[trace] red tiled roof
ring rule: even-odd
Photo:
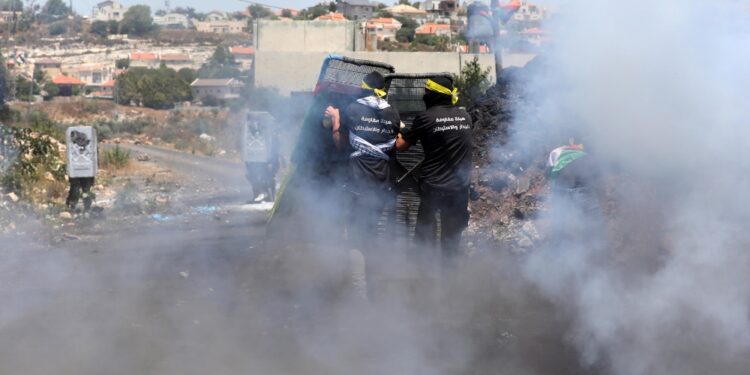
[[[76,78],[68,76],[62,75],[60,75],[53,78],[52,82],[57,85],[85,85],[85,83]]]
[[[368,20],[369,23],[376,23],[391,24],[395,22],[393,21],[397,21],[393,18],[386,18],[380,17],[382,18],[373,18]]]
[[[38,59],[33,63],[40,65],[59,65],[62,63],[61,62],[56,60],[45,58],[41,58],[43,59]]]
[[[337,13],[331,13],[317,17],[316,20],[341,21],[345,21],[346,20],[343,14],[341,13],[335,12]]]
[[[245,55],[250,55],[254,54],[254,48],[252,47],[233,47],[229,50],[232,54]]]
[[[427,23],[417,28],[415,31],[416,34],[435,34],[440,30],[445,30],[450,31],[450,25],[446,24],[441,24]]]
[[[160,58],[161,61],[191,61],[190,56],[186,54],[162,54]]]
[[[546,34],[546,32],[539,28],[535,28],[530,28],[522,31],[521,34],[534,35],[541,35]]]
[[[130,55],[130,59],[133,60],[156,60],[158,56],[154,53],[131,53]]]

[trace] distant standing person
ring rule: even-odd
[[[66,133],[68,152],[68,176],[70,184],[70,189],[66,200],[66,204],[72,212],[74,211],[79,200],[82,198],[84,206],[84,214],[90,210],[93,199],[93,193],[91,193],[91,189],[94,183],[97,170],[97,145],[96,134],[93,128],[89,126],[78,126],[69,128]]]
[[[277,136],[271,124],[274,120],[272,116],[266,112],[250,112],[246,117],[244,132],[243,158],[245,162],[246,172],[246,178],[251,184],[255,197],[253,201],[257,203],[274,200],[276,187],[275,177],[280,167],[280,156]]]
[[[458,253],[463,230],[468,226],[469,216],[468,208],[470,176],[472,162],[473,142],[471,118],[464,108],[456,106],[459,96],[451,78],[440,76],[427,80],[425,93],[423,99],[426,105],[426,110],[415,117],[412,127],[399,136],[396,143],[396,149],[403,152],[420,140],[425,154],[419,175],[420,187],[420,202],[415,233],[415,239],[420,245],[434,247],[437,234],[437,215],[440,215],[440,242],[444,261],[454,259]]]

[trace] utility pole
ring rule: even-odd
[[[496,83],[500,83],[502,71],[502,55],[500,31],[500,27],[502,16],[499,0],[491,0],[491,8],[493,23],[493,37],[492,48],[494,53],[495,61]]]
[[[506,23],[512,16],[522,5],[520,0],[511,0],[511,2],[505,5],[500,5],[500,0],[491,0],[491,11],[493,23],[493,36],[492,47],[494,52],[496,67],[496,83],[500,83],[503,68],[502,67],[502,48],[500,29],[501,25]]]

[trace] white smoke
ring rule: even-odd
[[[750,349],[750,256],[745,249],[750,238],[745,230],[750,213],[747,196],[749,164],[745,155],[750,139],[750,105],[746,104],[750,78],[750,12],[745,1],[662,0],[657,2],[583,1],[561,3],[561,13],[549,27],[556,43],[546,60],[550,69],[529,87],[529,93],[544,103],[538,114],[548,133],[560,134],[564,128],[583,135],[614,194],[607,199],[618,202],[605,222],[567,202],[555,202],[548,218],[558,236],[551,246],[530,255],[524,273],[549,297],[566,309],[574,321],[568,336],[575,343],[585,364],[612,374],[746,374]],[[519,112],[516,128],[539,121]],[[529,142],[521,137],[514,140],[523,146]]]

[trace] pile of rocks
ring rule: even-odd
[[[533,247],[536,242],[543,240],[535,219],[544,207],[543,203],[549,191],[545,174],[546,158],[551,146],[541,142],[531,147],[527,145],[522,149],[510,141],[513,136],[531,129],[523,129],[524,124],[516,123],[514,115],[520,109],[528,110],[536,104],[524,94],[524,87],[528,84],[531,74],[539,68],[532,62],[527,67],[507,70],[500,83],[490,88],[487,92],[469,111],[475,126],[474,133],[476,148],[474,158],[475,169],[472,178],[476,198],[470,205],[472,215],[468,233],[474,243],[488,243],[494,246],[503,245],[513,252],[523,252]]]

